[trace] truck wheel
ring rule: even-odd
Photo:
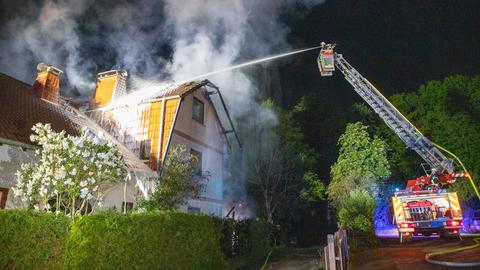
[[[406,237],[406,242],[409,243],[413,241],[413,235],[411,234],[407,236]]]
[[[441,233],[441,238],[445,239],[447,241],[462,241],[461,235],[459,233],[455,234],[449,234],[448,231],[445,231]]]

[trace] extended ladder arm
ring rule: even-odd
[[[318,62],[320,71],[323,76],[331,76],[335,67],[342,72],[346,80],[352,85],[354,89],[362,98],[400,138],[405,143],[407,147],[413,150],[434,169],[439,173],[445,173],[454,174],[454,164],[452,159],[448,158],[405,117],[365,78],[344,59],[342,55],[333,52],[334,44],[326,44],[322,43],[322,48],[319,55]]]

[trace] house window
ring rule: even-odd
[[[0,188],[0,209],[4,209],[5,207],[8,194],[9,189],[7,188]]]
[[[187,209],[187,213],[192,214],[199,214],[200,212],[200,208],[196,207],[192,207],[190,205]]]
[[[195,174],[200,176],[202,173],[202,153],[193,149],[192,148],[190,153],[194,160],[195,164],[194,172]]]
[[[130,211],[133,209],[133,202],[127,202],[123,201],[122,204],[122,212],[129,212]],[[125,207],[126,207],[126,211],[125,211]]]
[[[198,99],[194,97],[193,100],[193,107],[192,118],[199,122],[203,124],[204,122],[204,103]]]
[[[150,159],[151,147],[151,140],[142,140],[140,144],[140,158],[143,160],[148,160]]]

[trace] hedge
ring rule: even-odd
[[[242,269],[253,268],[253,265],[259,262],[263,262],[270,251],[272,247],[272,230],[264,220],[260,219],[250,219],[238,221],[231,219],[216,219],[217,230],[221,232],[220,245],[224,254],[233,264],[233,268],[238,267]]]
[[[70,221],[68,217],[61,215],[57,216],[50,213],[45,213],[23,210],[2,210],[0,213],[0,269],[59,269],[61,266],[61,258],[68,232]]]
[[[106,212],[80,217],[72,226],[66,246],[63,263],[64,269],[222,269],[226,268],[226,263],[219,246],[219,233],[214,225],[212,218],[200,215],[192,215],[176,212],[161,212],[124,214],[113,212]]]

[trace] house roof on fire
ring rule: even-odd
[[[32,86],[2,73],[0,73],[0,138],[33,145],[29,138],[32,132],[31,128],[35,124],[40,122],[45,123],[50,123],[53,130],[58,132],[64,130],[69,134],[74,135],[78,135],[82,127],[87,127],[95,134],[115,143],[119,149],[123,156],[127,167],[145,172],[152,176],[157,175],[151,169],[140,160],[122,144],[96,124],[96,123],[82,112],[70,105],[65,101],[61,101],[57,104],[37,97],[33,94]]]
[[[228,144],[230,144],[227,134],[233,132],[238,143],[241,147],[241,144],[230,116],[225,103],[218,87],[208,80],[204,80],[200,81],[193,81],[181,84],[173,84],[165,89],[159,93],[155,95],[154,99],[165,97],[169,97],[178,96],[182,97],[186,96],[203,87],[209,87],[214,91],[205,91],[208,100],[210,101],[213,107],[216,116],[221,126],[222,132],[226,139]],[[211,95],[215,95],[219,98],[213,99]]]
[[[180,85],[180,86],[177,85],[167,90],[159,95],[161,97],[166,96],[164,97],[176,96],[180,96],[182,97],[189,94],[202,87],[207,85],[209,81],[202,81],[200,82],[194,81],[186,83]]]

